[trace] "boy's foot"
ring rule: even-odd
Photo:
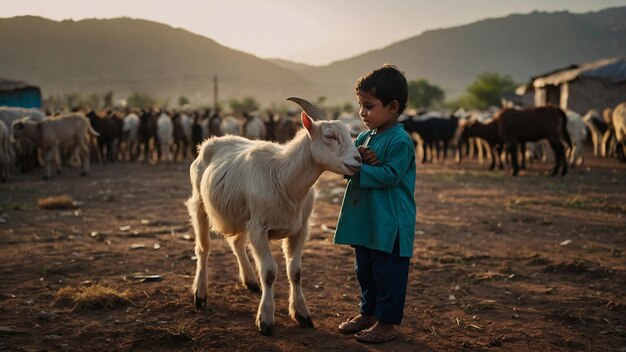
[[[398,333],[393,324],[386,324],[378,322],[371,327],[365,330],[363,330],[355,334],[355,338],[358,342],[367,343],[373,343],[375,344],[387,342],[393,340],[398,337]]]
[[[367,329],[373,326],[377,322],[373,316],[365,316],[359,314],[357,317],[350,318],[343,322],[339,324],[338,328],[340,332],[345,333],[354,333],[359,332],[362,330]]]

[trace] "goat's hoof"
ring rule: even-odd
[[[263,335],[268,336],[272,336],[273,332],[273,324],[268,324],[264,322],[261,322],[259,328],[260,333]]]
[[[300,325],[301,327],[308,328],[314,328],[314,324],[310,316],[305,317],[301,315],[297,314],[296,315],[296,320]]]
[[[206,296],[202,298],[196,295],[194,295],[194,300],[195,306],[199,309],[203,308],[206,306],[207,298]]]
[[[81,172],[81,176],[87,176],[87,172],[83,172],[85,171]]]
[[[46,175],[44,175],[43,178],[43,180],[47,180],[50,178]]]
[[[255,282],[247,282],[246,281],[245,286],[249,291],[257,293],[261,292],[261,290],[259,284]]]

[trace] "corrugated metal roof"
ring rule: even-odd
[[[22,81],[12,80],[0,78],[0,92],[7,92],[24,89],[29,88],[39,88],[35,86]]]
[[[583,77],[601,79],[608,83],[613,84],[626,81],[626,59],[622,58],[609,58],[579,65],[571,65],[564,69],[542,76],[537,77],[532,81],[532,85],[536,88],[543,87],[547,85],[559,85],[565,82],[571,81],[579,77]]]

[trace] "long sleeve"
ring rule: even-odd
[[[381,165],[374,166],[370,165],[363,165],[360,171],[360,187],[364,189],[394,187],[400,183],[411,165],[414,155],[413,145],[408,143],[395,143],[389,152],[387,160],[381,161]]]

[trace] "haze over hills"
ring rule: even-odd
[[[37,17],[27,16],[0,20],[0,77],[17,79],[40,85],[45,95],[73,92],[90,93],[102,93],[113,90],[117,99],[136,92],[152,94],[161,98],[176,101],[180,95],[185,95],[193,102],[213,102],[213,76],[218,75],[220,100],[238,96],[253,96],[263,102],[280,101],[291,95],[308,96],[312,94],[306,81],[295,73],[249,54],[227,48],[208,38],[158,23],[142,20],[123,18],[103,20],[62,21],[58,22]]]
[[[321,84],[326,84],[329,92],[336,94],[352,89],[355,78],[383,63],[394,63],[405,72],[409,80],[425,78],[445,89],[447,97],[457,97],[463,94],[467,86],[473,82],[477,75],[486,72],[509,74],[519,83],[526,83],[532,76],[576,63],[581,63],[608,57],[626,57],[626,6],[581,15],[564,12],[551,13],[535,12],[523,15],[512,15],[502,18],[488,19],[462,26],[431,31],[349,59],[332,63],[328,66],[312,68],[300,71],[305,77]]]
[[[517,82],[524,83],[532,76],[574,63],[580,63],[607,57],[626,56],[626,6],[584,14],[536,12],[484,20],[457,27],[429,31],[377,50],[319,67],[293,63],[278,59],[261,59],[252,55],[225,47],[211,39],[155,22],[127,18],[57,22],[31,16],[0,19],[0,77],[23,80],[40,85],[45,95],[74,92],[85,94],[114,91],[116,99],[137,92],[152,94],[164,99],[176,100],[180,95],[186,95],[195,104],[210,104],[213,96],[213,75],[219,76],[219,94],[221,102],[252,95],[266,107],[270,102],[282,104],[287,96],[297,95],[313,99],[325,95],[328,105],[354,101],[353,84],[359,76],[387,62],[397,64],[406,74],[408,79],[425,78],[445,89],[448,97],[458,97],[479,73],[488,72],[510,74]]]

